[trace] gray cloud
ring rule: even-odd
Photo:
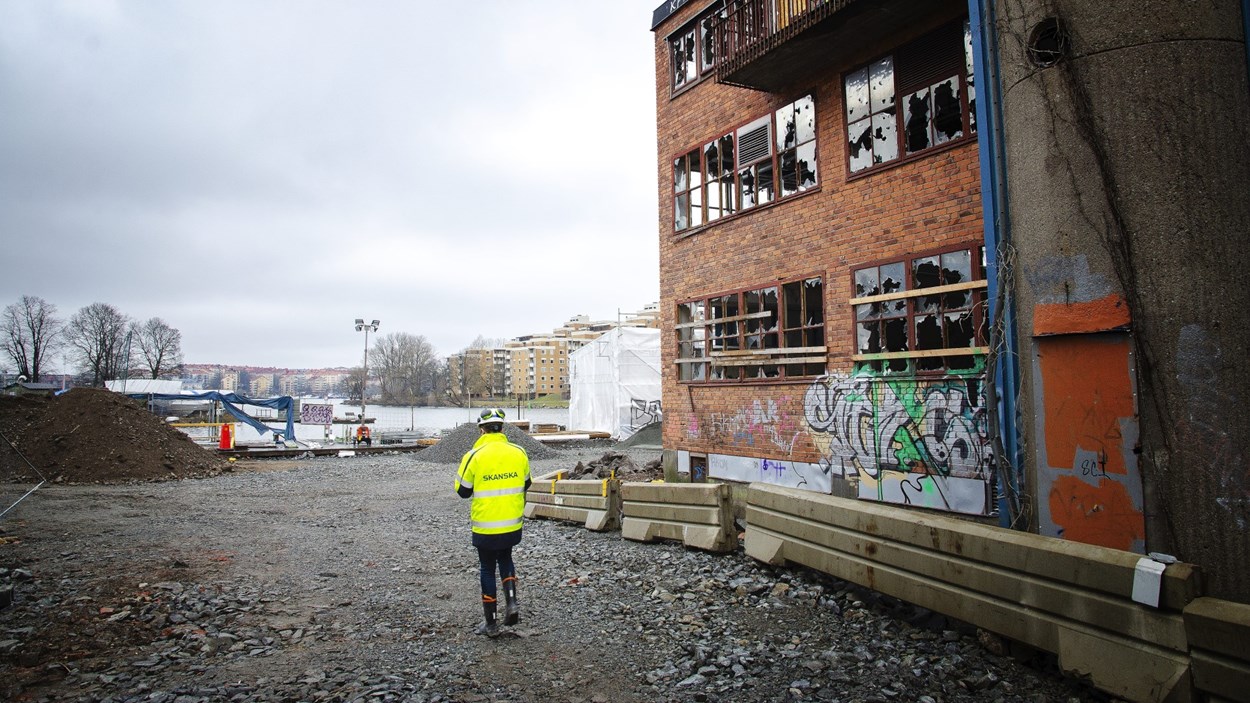
[[[187,361],[290,366],[347,365],[358,362],[362,340],[350,327],[355,316],[378,317],[387,331],[423,334],[444,354],[468,345],[475,336],[504,337],[549,330],[577,312],[605,318],[658,299],[654,143],[654,70],[648,6],[554,1],[541,3],[287,2],[0,2],[0,102],[6,109],[0,134],[0,224],[6,274],[0,284],[0,305],[34,294],[56,303],[64,316],[93,301],[109,302],[134,318],[161,317],[182,331]]]

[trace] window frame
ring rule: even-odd
[[[852,360],[855,371],[867,371],[892,377],[941,376],[980,368],[988,351],[988,287],[984,243],[969,241],[961,244],[864,263],[851,267],[849,294]],[[967,281],[931,286],[915,286],[916,262],[937,257],[941,276],[941,257],[958,253],[969,252],[970,277]],[[948,315],[965,311],[970,315],[970,345],[918,348],[921,335],[917,327],[925,317],[935,316],[942,319],[935,322],[942,331],[944,343],[950,340]],[[901,266],[905,279],[903,289],[861,295],[859,273],[877,268],[878,291],[881,285],[880,271],[885,267]],[[890,320],[902,320],[907,350],[889,351],[885,324]],[[878,323],[880,352],[864,351],[861,325]],[[883,304],[895,314],[861,315],[861,307]],[[946,302],[967,293],[967,304],[948,307]],[[917,309],[922,305],[936,304],[937,309]],[[934,359],[941,359],[941,365],[935,365]],[[905,306],[900,312],[899,303]]]
[[[669,59],[670,99],[687,92],[713,75],[718,57],[715,45],[715,33],[710,30],[710,22],[719,17],[727,17],[728,9],[726,0],[716,0],[703,9],[698,15],[665,38]],[[693,54],[690,59],[681,61],[684,66],[691,63],[695,66],[692,77],[689,70],[682,71],[685,77],[679,85],[677,81],[677,64],[675,57],[678,51],[678,42],[683,42],[683,50],[687,41],[693,46]],[[711,57],[706,55],[710,49]]]
[[[976,139],[977,127],[975,110],[976,84],[972,63],[969,21],[964,18],[959,50],[963,58],[954,72],[932,82],[925,88],[912,86],[906,95],[901,96],[898,81],[898,56],[906,47],[951,27],[953,23],[934,29],[918,38],[899,45],[889,51],[857,65],[841,74],[843,137],[842,142],[846,150],[844,162],[848,181],[929,156]],[[851,127],[869,119],[869,135],[875,132],[873,118],[889,110],[874,110],[871,89],[872,68],[888,59],[891,64],[891,96],[888,109],[893,110],[893,124],[894,156],[888,160],[854,169],[853,161],[854,145],[861,139],[852,139]],[[961,126],[961,135],[938,143],[934,138],[935,131],[932,94],[934,89],[953,78],[958,83]],[[929,91],[928,104],[930,111],[927,121],[929,145],[910,151],[908,145],[906,99],[922,91]],[[847,82],[849,77],[862,72],[867,72],[869,97],[867,117],[858,117],[853,124],[848,116],[849,94]]]
[[[781,383],[810,380],[827,373],[829,355],[824,273],[812,273],[679,301],[672,338],[677,348],[674,361],[678,383],[698,384]],[[788,291],[792,286],[798,293],[797,305],[802,319],[793,321]],[[773,291],[773,303],[768,304],[768,291]],[[818,290],[811,290],[812,281],[817,284]],[[814,307],[819,316],[810,317]]]
[[[672,233],[679,237],[686,236],[710,225],[745,212],[772,205],[821,190],[821,177],[816,90],[799,93],[796,98],[755,116],[726,131],[673,154],[669,160],[673,189],[670,195],[673,209]],[[751,133],[743,130],[758,123],[767,126],[767,154],[742,163],[742,137]],[[752,192],[755,196],[749,204],[745,204],[742,185],[744,173],[758,174],[765,170],[769,173],[768,199],[760,201],[761,184],[753,183]],[[719,159],[721,167],[714,170],[709,167],[709,146],[723,144],[731,139],[733,152],[730,165],[725,169],[723,157]],[[779,128],[780,115],[787,110],[792,111],[796,138],[793,144],[786,141]],[[784,161],[792,153],[797,186],[789,193],[784,192]],[[721,214],[712,218],[708,212],[712,201],[710,190],[718,184],[723,188],[719,201]],[[803,182],[799,164],[808,162],[797,158],[801,153],[811,157],[811,182]],[[678,162],[686,159],[686,182],[682,188],[678,178]],[[810,129],[803,129],[801,115],[804,108],[810,110]],[[697,154],[697,176],[690,159]],[[680,227],[679,214],[686,214],[685,226]],[[695,200],[700,209],[697,218],[694,212]],[[688,194],[684,206],[680,206],[681,197]],[[800,134],[808,137],[798,142]],[[717,148],[715,153],[722,154],[724,150]]]

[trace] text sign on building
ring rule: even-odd
[[[683,6],[687,4],[688,0],[667,0],[653,11],[652,30]]]

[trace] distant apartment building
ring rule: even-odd
[[[275,379],[275,375],[270,373],[254,374],[248,385],[249,392],[251,397],[256,398],[268,397],[274,395]]]
[[[238,392],[240,383],[240,372],[236,370],[231,369],[229,370],[223,370],[220,374],[218,386],[220,390],[228,392]]]
[[[462,394],[471,389],[473,398],[483,396],[532,398],[545,395],[559,395],[567,397],[570,391],[569,378],[569,354],[616,327],[657,327],[659,323],[659,305],[656,301],[635,312],[622,313],[614,320],[592,320],[585,314],[575,315],[549,333],[539,333],[520,336],[506,342],[503,346],[490,349],[468,349],[448,357],[449,383],[453,393]]]

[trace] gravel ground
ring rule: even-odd
[[[0,576],[12,584],[14,603],[0,611],[0,699],[12,701],[138,701],[166,703],[213,701],[546,701],[578,703],[649,701],[1105,701],[1097,692],[1057,675],[1044,658],[1026,661],[993,653],[965,626],[808,570],[770,568],[738,553],[714,556],[670,543],[642,544],[555,521],[528,521],[517,559],[523,610],[521,623],[494,640],[471,634],[480,617],[476,560],[467,535],[468,504],[454,496],[449,465],[420,461],[420,453],[262,462],[210,479],[118,486],[45,486],[0,520]],[[603,448],[559,449],[557,458],[532,463],[535,475],[599,457]],[[658,457],[658,452],[630,449],[639,465]],[[21,495],[11,484],[2,497]]]

